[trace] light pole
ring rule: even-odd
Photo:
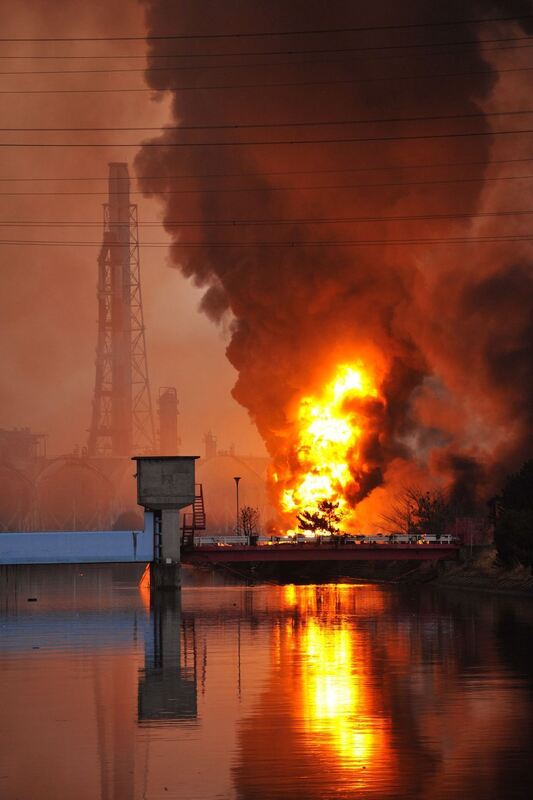
[[[238,476],[234,476],[233,480],[234,479],[236,487],[236,532],[238,536],[240,532],[239,515],[239,483],[242,477]]]

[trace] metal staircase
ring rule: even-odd
[[[185,545],[193,546],[194,542],[194,535],[196,531],[203,531],[206,527],[206,517],[204,501],[202,484],[195,484],[195,496],[192,511],[183,515],[182,534],[182,544]]]

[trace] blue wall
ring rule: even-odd
[[[0,533],[0,564],[113,563],[123,563],[134,562],[147,563],[153,559],[153,514],[148,511],[145,515],[145,531],[92,531],[26,532]]]

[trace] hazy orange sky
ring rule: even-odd
[[[93,390],[97,308],[96,291],[98,247],[0,246],[0,427],[29,426],[36,431],[49,434],[49,452],[69,452],[75,444],[85,445]],[[245,412],[230,395],[237,374],[225,357],[226,335],[196,310],[202,293],[168,265],[167,249],[141,249],[144,310],[152,392],[155,398],[159,386],[176,385],[179,394],[182,452],[203,454],[202,434],[212,428],[223,448],[233,443],[241,453],[263,453],[263,444]],[[162,125],[169,121],[168,102],[147,91],[103,94],[2,94],[3,127]],[[4,0],[2,7],[2,35],[7,38],[83,35],[144,34],[143,9],[135,0],[116,0],[107,4],[36,0]],[[129,161],[131,174],[136,148],[107,147],[88,149],[0,148],[0,178],[73,177],[99,177],[98,181],[0,182],[0,192],[105,192],[108,161]],[[88,228],[31,228],[2,227],[1,239],[15,239],[99,241],[105,193],[88,196],[0,197],[0,221],[87,221],[99,224]],[[144,88],[144,57],[119,64],[139,72],[0,76],[0,90],[115,88]],[[144,43],[94,43],[2,44],[1,55],[97,55],[109,52],[144,56]],[[0,71],[55,70],[117,67],[117,61],[34,59],[2,59]],[[0,141],[72,141],[81,134],[3,134]],[[160,220],[159,203],[136,195],[140,222]],[[84,141],[139,142],[142,133],[87,134]],[[141,239],[162,242],[168,240],[162,228],[140,229]]]

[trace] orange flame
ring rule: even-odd
[[[337,509],[347,524],[355,522],[354,510],[365,470],[362,446],[373,424],[376,406],[383,407],[376,379],[370,370],[359,360],[352,364],[343,364],[337,367],[335,377],[318,395],[302,397],[297,411],[295,440],[285,470],[278,470],[273,478],[278,494],[280,508],[289,525],[295,526],[297,516],[303,512],[317,513],[321,502],[326,501],[338,504]]]

